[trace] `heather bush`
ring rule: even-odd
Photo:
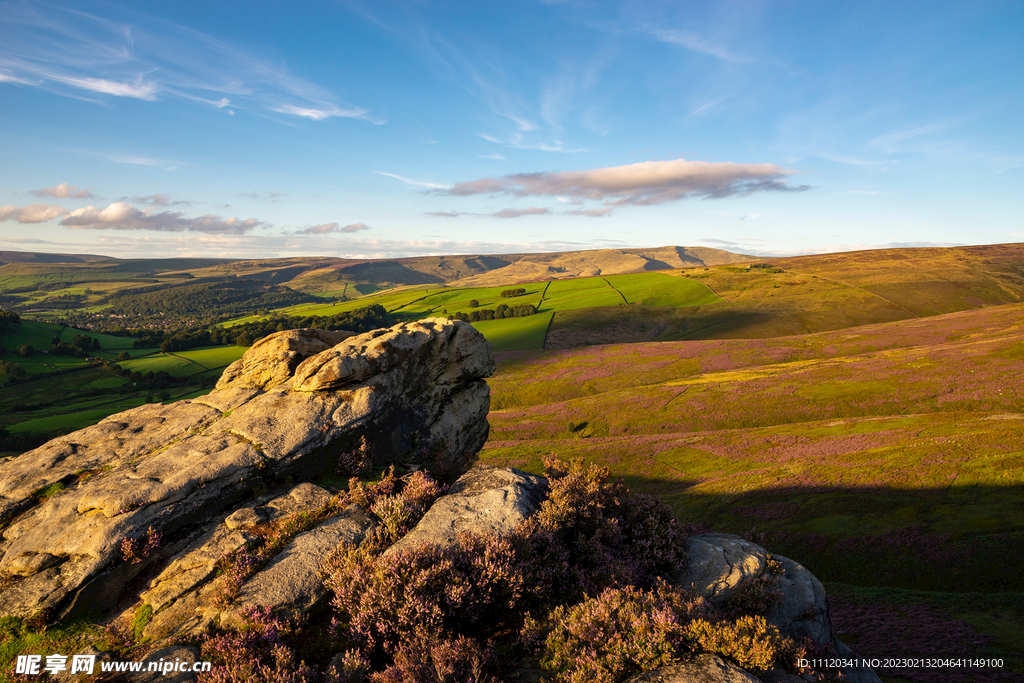
[[[566,683],[615,683],[631,675],[670,664],[677,660],[677,654],[686,650],[685,637],[687,620],[697,614],[705,614],[707,609],[702,599],[690,597],[680,590],[661,584],[653,592],[630,587],[604,590],[597,598],[588,598],[573,607],[558,606],[548,616],[550,630],[544,645],[542,665]]]
[[[455,547],[443,548],[426,545],[401,550],[390,555],[377,555],[370,547],[342,547],[325,561],[326,584],[334,593],[332,605],[346,616],[344,631],[347,636],[371,649],[379,648],[393,654],[409,633],[422,630],[463,634],[486,629],[505,622],[517,607],[523,594],[525,580],[510,540],[497,537],[461,534]]]
[[[201,659],[213,662],[212,671],[198,674],[200,683],[313,683],[320,678],[313,669],[296,660],[295,653],[282,642],[281,635],[290,629],[290,624],[285,620],[272,614],[268,607],[247,608],[243,613],[247,628],[238,632],[229,632],[205,638],[201,644]]]
[[[380,495],[370,505],[369,509],[380,519],[381,531],[389,542],[393,542],[404,536],[423,515],[432,503],[443,491],[442,487],[424,472],[418,471],[412,474],[400,494]]]
[[[394,654],[393,663],[381,672],[370,674],[369,683],[482,683],[488,680],[483,670],[493,659],[491,651],[482,647],[474,639],[463,636],[452,638],[445,638],[423,629],[419,629],[400,643]]]
[[[608,483],[609,469],[592,464],[586,471],[579,460],[567,464],[553,457],[545,461],[551,487],[550,495],[535,515],[525,522],[519,533],[527,539],[536,536],[544,545],[550,543],[537,532],[549,532],[566,545],[570,555],[570,575],[565,582],[568,586],[575,586],[574,597],[579,600],[583,594],[595,594],[605,587],[634,585],[650,587],[659,579],[671,576],[685,561],[683,529],[667,506],[651,496],[631,494],[622,483]]]
[[[344,652],[341,659],[335,666],[329,668],[325,677],[325,683],[363,683],[371,665],[362,655],[360,651],[354,649]]]
[[[784,638],[775,626],[771,625],[762,616],[742,616],[734,621],[713,621],[703,618],[695,619],[686,626],[684,634],[693,649],[698,652],[711,652],[733,660],[741,667],[757,672],[763,672],[772,669],[776,664],[790,668],[802,655],[791,639]]]
[[[150,527],[143,537],[135,538],[126,538],[122,541],[121,546],[122,559],[133,564],[139,563],[144,559],[155,549],[160,546],[162,539],[162,534]]]

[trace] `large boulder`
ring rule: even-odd
[[[517,469],[478,465],[460,477],[452,486],[447,494],[437,499],[415,527],[405,536],[386,550],[387,555],[401,549],[424,544],[445,547],[454,545],[459,532],[474,532],[479,534],[496,535],[508,534],[539,509],[548,492],[548,483],[544,477],[528,474]]]
[[[340,460],[366,442],[376,463],[417,461],[451,471],[463,471],[487,438],[489,394],[484,378],[494,371],[493,355],[487,341],[468,323],[433,318],[354,336],[328,347],[337,338],[316,329],[278,333],[251,348],[230,376],[208,396],[167,405],[149,405],[123,412],[0,464],[0,519],[10,520],[0,544],[0,615],[26,616],[41,610],[54,618],[67,613],[80,596],[103,596],[105,601],[115,601],[135,577],[122,560],[122,542],[162,538],[163,546],[189,544],[211,519],[244,506],[256,490],[291,477],[301,480],[334,470]],[[164,562],[167,558],[156,551],[147,562]]]
[[[228,366],[217,383],[216,388],[243,387],[267,390],[286,382],[291,378],[299,363],[308,358],[328,349],[353,336],[353,332],[310,329],[284,331],[270,335],[255,342],[243,357]]]
[[[784,635],[800,640],[807,637],[821,647],[831,649],[836,657],[850,659],[856,657],[850,648],[837,639],[832,631],[825,591],[819,580],[803,566],[785,557],[769,553],[761,546],[731,534],[709,533],[688,538],[686,544],[688,559],[686,567],[676,578],[676,583],[717,604],[726,602],[749,581],[763,577],[769,570],[769,559],[781,564],[782,572],[775,580],[775,586],[782,594],[781,600],[766,617]],[[871,668],[842,668],[844,678],[852,683],[881,683],[879,678]]]

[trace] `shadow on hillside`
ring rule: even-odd
[[[670,324],[666,330],[658,337],[657,341],[680,341],[717,339],[730,334],[764,325],[773,317],[770,313],[748,309],[732,308],[703,309],[692,315],[683,315],[681,319]]]
[[[702,495],[691,491],[694,481],[667,480],[631,475],[621,478],[632,491],[652,494],[669,504],[679,521],[716,531],[747,536],[773,551],[804,564],[821,580],[851,585],[964,593],[1024,592],[1024,575],[1016,559],[1024,556],[1024,486],[974,486],[952,491],[948,488],[900,489],[884,487],[796,487],[772,488],[726,495]]]

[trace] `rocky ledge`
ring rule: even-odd
[[[323,473],[412,460],[449,472],[464,471],[486,439],[489,390],[484,380],[495,368],[489,343],[468,323],[433,318],[358,335],[318,330],[287,330],[263,339],[227,369],[212,394],[167,405],[148,405],[120,413],[0,464],[0,518],[4,523],[0,552],[0,615],[27,617],[41,612],[46,620],[69,616],[116,603],[135,576],[206,534],[211,520],[251,500],[255,493],[291,478],[302,481]],[[139,562],[124,562],[125,549],[153,543],[160,538],[160,549]]]

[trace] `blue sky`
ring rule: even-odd
[[[791,254],[891,246],[1024,242],[1024,4],[1017,2],[672,2],[407,2],[102,2],[51,3],[0,0],[0,249],[101,254],[123,257],[182,256],[262,257],[316,255],[380,258],[445,253],[491,253],[666,245],[709,246],[757,254]]]

